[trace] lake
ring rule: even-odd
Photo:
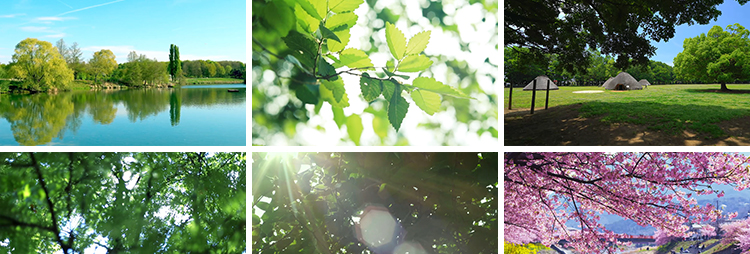
[[[54,145],[77,146],[244,146],[246,142],[246,86],[242,84],[226,84],[224,85],[195,85],[178,88],[155,88],[139,89],[75,91],[52,94],[12,95],[0,94],[0,145]],[[238,89],[240,92],[228,92],[228,89]]]

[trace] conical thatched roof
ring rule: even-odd
[[[618,75],[611,79],[606,82],[603,87],[608,90],[638,90],[643,89],[642,85],[629,74],[625,72],[620,72]]]
[[[600,86],[603,87],[604,87],[606,83],[613,79],[615,77],[611,77]]]
[[[649,81],[645,79],[641,79],[643,80],[637,81],[643,86],[647,86],[651,85]]]
[[[547,76],[543,75],[542,75],[535,78],[536,82],[536,90],[547,90],[547,86],[548,82],[546,81],[549,81],[549,90],[557,90],[559,89],[554,82],[551,81]],[[523,88],[523,90],[527,91],[533,90],[533,84],[534,80],[532,80],[528,85]]]

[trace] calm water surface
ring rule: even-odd
[[[36,145],[123,146],[244,146],[246,142],[246,87],[243,83],[222,85],[186,86],[179,88],[158,88],[122,90],[76,91],[53,94],[11,95],[0,95],[0,145]],[[240,92],[228,92],[228,89],[238,89]]]

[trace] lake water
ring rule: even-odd
[[[180,88],[158,88],[123,90],[73,91],[54,94],[12,95],[0,94],[0,145],[59,145],[94,146],[244,146],[246,142],[246,86],[242,84],[228,84],[224,85],[184,86]],[[240,92],[228,92],[228,89],[238,89]]]

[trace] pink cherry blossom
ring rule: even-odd
[[[548,246],[566,240],[567,246],[583,253],[616,252],[618,234],[612,232],[599,223],[598,216],[604,213],[614,214],[633,221],[642,226],[651,225],[668,237],[688,237],[688,223],[712,222],[723,215],[710,204],[697,204],[695,197],[714,193],[709,187],[715,184],[727,184],[740,189],[747,188],[749,181],[747,162],[748,158],[738,154],[708,153],[506,153],[504,171],[504,241],[521,244],[537,241]],[[574,222],[576,228],[569,228],[567,222]]]

